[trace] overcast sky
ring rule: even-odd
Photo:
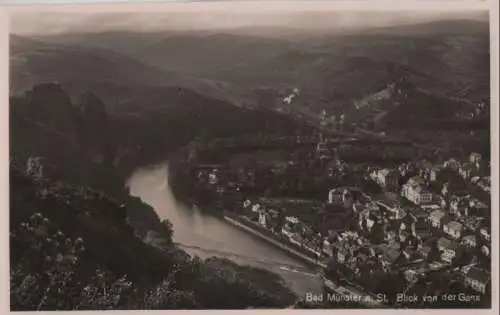
[[[462,10],[408,11],[375,12],[361,11],[337,11],[330,9],[322,11],[293,9],[284,7],[271,9],[251,9],[233,6],[233,9],[203,6],[198,3],[198,5],[142,7],[134,8],[131,13],[130,7],[117,5],[80,7],[24,8],[14,10],[10,15],[10,31],[15,34],[50,34],[70,32],[93,32],[123,30],[157,31],[162,30],[197,30],[222,29],[226,30],[245,27],[260,26],[300,28],[326,28],[330,29],[386,26],[415,23],[435,20],[457,18],[488,19],[485,11],[466,11]]]

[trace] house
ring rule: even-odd
[[[424,245],[417,248],[417,252],[420,256],[422,259],[427,260],[427,258],[429,254],[431,251],[431,247],[426,245]]]
[[[459,169],[459,175],[465,180],[469,180],[473,175],[477,169],[475,165],[471,163],[464,163]]]
[[[395,266],[398,261],[401,255],[401,251],[400,251],[399,247],[390,246],[379,256],[379,260],[381,264],[385,270],[390,270],[391,266]]]
[[[348,260],[349,256],[349,252],[346,248],[342,248],[337,251],[337,261],[342,264],[346,262]]]
[[[420,229],[425,229],[428,227],[428,223],[427,225],[429,215],[425,210],[417,207],[413,208],[408,208],[408,212],[409,216],[411,216],[415,224],[415,228]]]
[[[302,246],[303,246],[304,242],[305,242],[305,238],[299,233],[295,233],[289,238],[290,242],[291,242],[297,245]]]
[[[334,188],[329,191],[328,198],[328,204],[343,205],[348,207],[352,206],[353,200],[353,196],[351,192],[348,189],[344,188]]]
[[[475,267],[471,267],[465,275],[464,279],[465,285],[471,288],[477,292],[484,294],[488,291],[488,287],[490,283],[491,279],[490,274],[486,271]]]
[[[336,239],[336,237],[328,237],[323,240],[322,249],[322,253],[326,255],[328,257],[333,257],[336,253],[334,246]]]
[[[475,176],[471,178],[470,181],[472,184],[477,184],[478,182],[481,178],[482,177],[476,176]]]
[[[443,226],[443,231],[450,236],[455,239],[459,239],[461,236],[463,229],[463,225],[460,223],[456,221],[451,221],[449,222]]]
[[[430,178],[430,172],[433,167],[432,163],[430,161],[426,160],[425,160],[420,163],[420,166],[418,174],[420,175],[417,175],[426,181],[428,181]]]
[[[420,164],[420,173],[423,174],[428,173],[430,171],[433,166],[433,165],[430,161],[426,160],[423,160]]]
[[[490,192],[491,190],[491,177],[489,176],[484,177],[480,178],[476,184],[482,189],[487,192]]]
[[[287,222],[282,226],[281,233],[282,234],[287,237],[290,238],[293,236],[294,232],[291,224]]]
[[[486,256],[490,256],[491,251],[490,250],[489,246],[485,245],[482,245],[480,249],[482,253]]]
[[[264,211],[260,211],[262,212],[259,212],[258,221],[261,226],[268,228],[272,223],[272,219],[270,213]]]
[[[403,274],[407,282],[412,283],[416,282],[417,281],[424,276],[427,270],[425,264],[418,264],[416,265],[411,267],[405,270]]]
[[[349,259],[351,251],[348,249],[345,243],[341,241],[336,241],[338,242],[332,243],[330,245],[332,256],[339,263],[343,264]]]
[[[484,218],[478,217],[468,216],[470,217],[463,217],[461,218],[461,222],[469,231],[476,232],[481,226],[482,221],[484,221]]]
[[[492,240],[491,239],[491,234],[489,230],[490,229],[485,228],[481,228],[480,230],[480,234],[483,238],[484,239],[488,241]]]
[[[410,225],[411,230],[412,234],[416,235],[421,238],[425,239],[431,235],[431,228],[430,230],[431,225],[429,221],[429,214],[422,209],[418,208],[412,208],[408,210],[409,215],[413,220]]]
[[[481,162],[482,158],[481,154],[474,152],[472,152],[469,157],[469,162],[473,164],[479,164]]]
[[[408,164],[402,164],[397,167],[399,168],[397,168],[400,174],[400,176],[406,176],[406,174],[408,174],[411,170],[412,172],[412,170]]]
[[[462,208],[467,207],[467,202],[465,198],[461,198],[456,196],[452,196],[449,203],[450,205],[450,213],[452,214],[456,214],[460,212]]]
[[[435,166],[431,168],[429,175],[429,180],[430,182],[434,182],[437,181],[438,178],[443,169],[439,166]]]
[[[489,208],[486,204],[475,198],[471,198],[468,200],[469,202],[468,206],[473,209],[477,210],[481,213],[489,213]]]
[[[430,212],[441,209],[440,205],[435,204],[431,203],[430,204],[420,205],[419,208],[425,211]]]
[[[421,178],[417,177],[414,177],[409,179],[407,183],[403,186],[401,194],[402,196],[417,205],[428,203],[432,201],[432,193],[423,187],[423,183]]]
[[[383,188],[394,189],[398,188],[399,184],[399,182],[400,174],[398,170],[384,169],[379,169],[381,170],[376,170],[371,173],[370,176],[375,182]]]
[[[26,173],[31,176],[40,178],[44,176],[44,158],[42,157],[29,157],[26,164]]]
[[[477,239],[475,235],[467,235],[462,238],[462,245],[463,245],[468,248],[475,248],[477,245]]]
[[[442,237],[438,239],[437,244],[438,249],[441,251],[441,259],[450,264],[457,254],[458,244],[456,241],[448,239],[444,237]]]
[[[406,214],[406,212],[403,208],[399,200],[395,199],[388,198],[387,196],[383,196],[376,200],[375,201],[375,202],[380,208],[382,212],[387,214],[386,217],[390,219],[399,220],[403,218]]]
[[[431,224],[432,227],[436,228],[440,228],[442,223],[442,219],[444,218],[445,214],[442,210],[434,210],[429,216],[429,220]]]
[[[444,162],[443,167],[447,168],[448,169],[452,169],[450,170],[456,171],[458,170],[460,166],[460,162],[457,160],[452,158]]]
[[[208,183],[212,185],[216,185],[219,181],[219,170],[217,169],[213,169],[208,175]]]
[[[396,231],[392,230],[387,231],[384,235],[384,239],[386,242],[390,242],[395,240],[397,235]]]
[[[400,242],[405,245],[403,246],[408,249],[409,248],[416,249],[421,243],[421,239],[412,233],[408,231],[400,231],[399,234]]]

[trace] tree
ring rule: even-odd
[[[16,248],[28,248],[24,252],[13,258],[13,265],[11,269],[11,309],[16,310],[49,310],[72,309],[116,309],[123,301],[124,293],[132,288],[132,283],[128,281],[126,276],[117,277],[107,271],[97,270],[89,280],[89,273],[80,263],[85,248],[81,238],[73,240],[60,231],[55,231],[51,222],[40,214],[36,213],[26,222],[21,223],[20,227],[11,234],[12,242]]]
[[[176,309],[195,309],[199,307],[198,303],[196,301],[195,297],[194,292],[190,291],[183,291],[176,289],[171,280],[165,280],[155,288],[147,292],[144,301],[144,309],[153,310]]]
[[[162,221],[163,229],[164,227],[163,232],[164,232],[162,236],[166,237],[170,244],[171,243],[172,243],[173,232],[173,227],[172,222],[166,219]]]

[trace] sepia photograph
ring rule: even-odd
[[[251,7],[223,1],[174,4],[21,6],[9,8],[8,60],[9,206],[9,287],[10,311],[296,309],[491,309],[497,298],[498,242],[497,238],[498,204],[492,198],[498,172],[498,139],[489,121],[497,96],[492,101],[491,78],[499,73],[491,67],[492,41],[491,14],[487,5],[467,9],[437,4],[416,10],[402,4],[382,7],[346,5],[291,5],[295,1],[270,4],[262,1]]]

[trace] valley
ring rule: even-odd
[[[86,309],[223,309],[308,307],[304,298],[310,290],[322,295],[329,277],[351,292],[369,292],[403,285],[402,278],[379,267],[371,251],[361,272],[368,272],[365,279],[338,261],[331,265],[326,256],[335,260],[332,237],[344,230],[363,230],[363,240],[381,234],[357,225],[357,204],[389,197],[400,201],[403,192],[392,193],[377,186],[378,171],[392,168],[403,174],[395,186],[403,186],[414,176],[426,176],[426,184],[437,197],[437,184],[458,183],[449,190],[458,195],[465,188],[484,202],[488,192],[469,183],[473,176],[480,183],[487,183],[490,155],[489,42],[488,23],[475,19],[442,21],[331,32],[326,29],[295,29],[240,28],[230,31],[182,31],[148,32],[122,31],[80,32],[45,35],[10,34],[10,114],[11,228],[13,293],[10,299],[16,310]],[[307,255],[322,252],[316,262],[329,267],[319,270],[220,219],[229,215],[276,239]],[[454,160],[460,165],[432,184],[430,172]],[[29,262],[28,255],[56,261],[49,274]],[[467,171],[469,155],[483,157],[476,173]],[[345,205],[341,190],[358,192],[355,205]],[[107,295],[99,291],[101,287],[120,287],[123,293]],[[487,269],[488,257],[475,253],[476,265]],[[55,291],[53,282],[73,290],[70,295]],[[317,307],[344,308],[344,303],[326,303]],[[242,204],[247,202],[265,205],[255,211]],[[51,294],[45,296],[38,288],[46,286]],[[89,297],[80,292],[91,289],[94,295]],[[415,210],[406,198],[404,208]],[[432,231],[440,237],[448,232]],[[391,217],[392,225],[401,223]],[[36,285],[24,287],[30,280]]]

